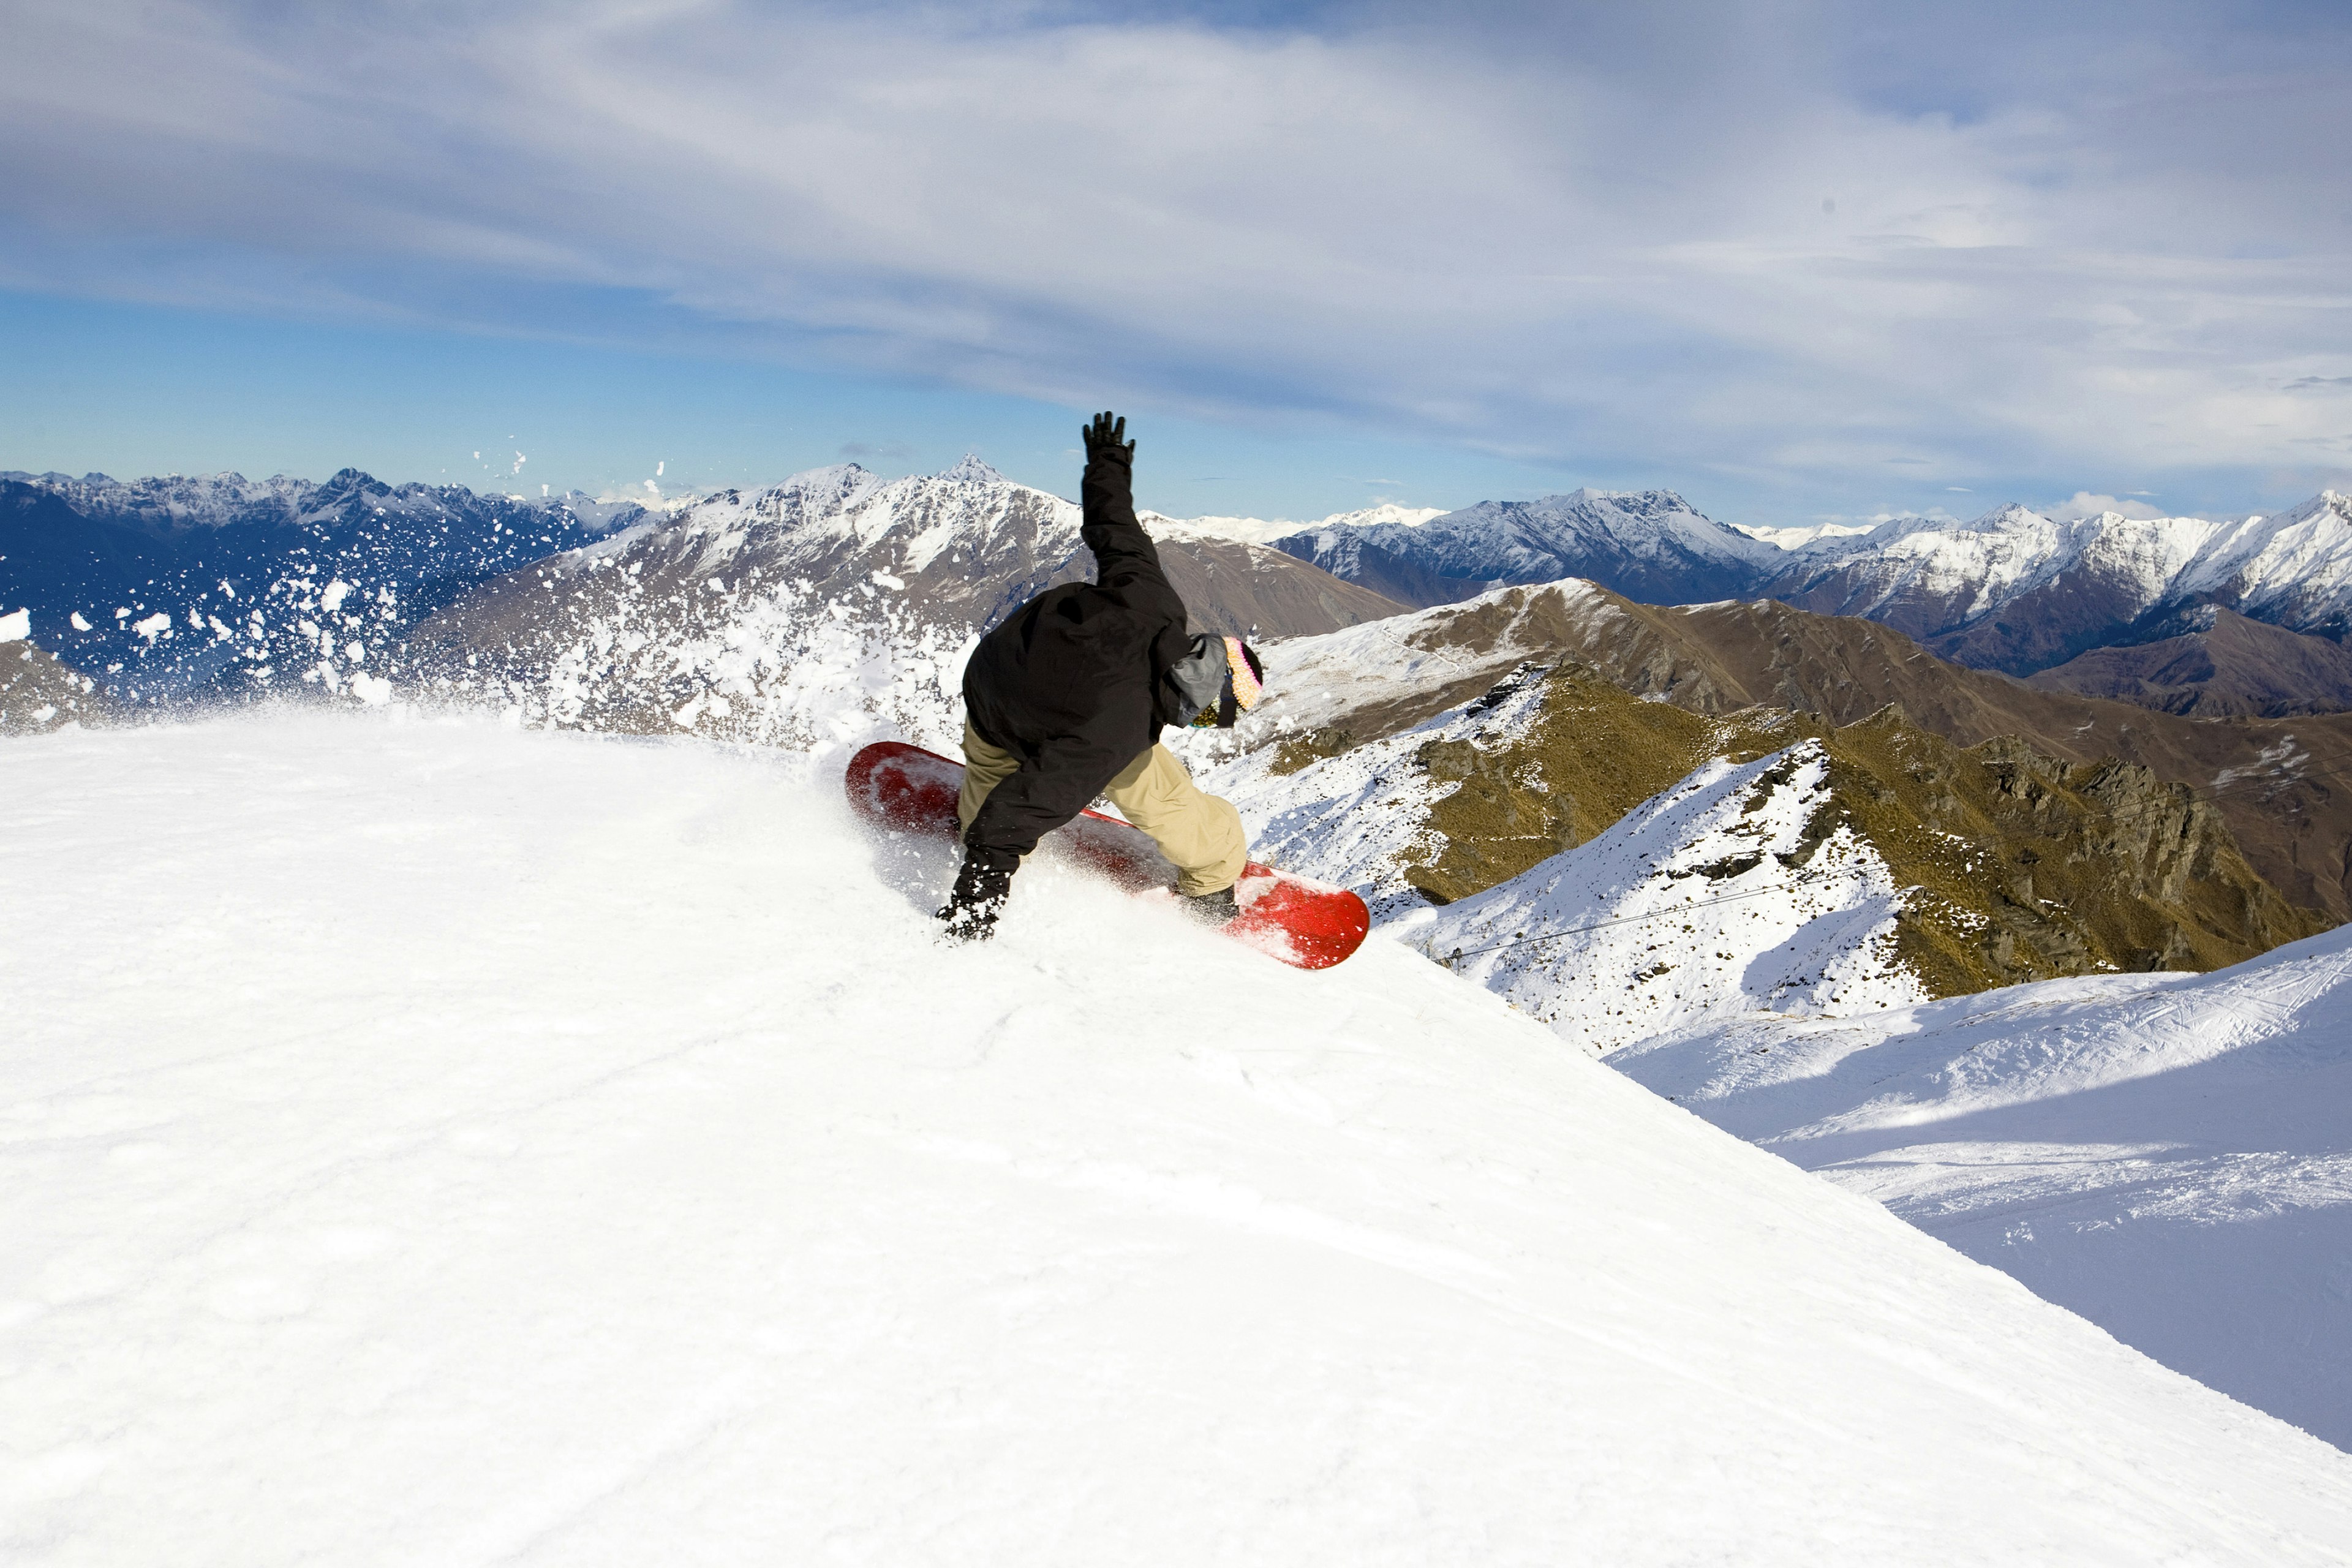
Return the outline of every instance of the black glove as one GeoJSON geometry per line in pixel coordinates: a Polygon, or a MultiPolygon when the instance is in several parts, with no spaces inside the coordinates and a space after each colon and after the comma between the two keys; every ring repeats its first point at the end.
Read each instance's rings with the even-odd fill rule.
{"type": "Polygon", "coordinates": [[[1004,850],[969,847],[947,905],[937,911],[937,918],[945,922],[945,935],[956,941],[986,941],[992,935],[996,921],[1009,892],[1009,884],[1019,865],[1019,857],[1004,850]]]}
{"type": "Polygon", "coordinates": [[[1110,411],[1105,411],[1096,416],[1090,426],[1082,426],[1082,434],[1089,461],[1098,457],[1108,457],[1132,464],[1135,442],[1125,439],[1125,422],[1123,416],[1115,416],[1110,411]]]}

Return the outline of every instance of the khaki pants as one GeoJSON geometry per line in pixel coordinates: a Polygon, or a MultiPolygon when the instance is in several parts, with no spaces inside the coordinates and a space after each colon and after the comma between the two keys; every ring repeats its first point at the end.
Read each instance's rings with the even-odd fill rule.
{"type": "MultiPolygon", "coordinates": [[[[1102,792],[1133,825],[1146,832],[1181,873],[1178,890],[1191,897],[1216,892],[1234,886],[1247,863],[1246,839],[1237,811],[1230,803],[1200,791],[1179,758],[1156,742],[1122,769],[1102,792]]],[[[990,792],[1019,768],[1019,758],[987,742],[966,722],[962,741],[967,768],[958,800],[959,822],[966,831],[990,792]]]]}

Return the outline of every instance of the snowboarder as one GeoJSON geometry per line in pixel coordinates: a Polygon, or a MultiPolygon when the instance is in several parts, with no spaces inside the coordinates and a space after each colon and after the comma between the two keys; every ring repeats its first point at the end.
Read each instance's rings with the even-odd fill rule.
{"type": "Polygon", "coordinates": [[[949,902],[938,913],[951,936],[968,941],[990,937],[1014,872],[1044,835],[1073,820],[1099,795],[1146,832],[1181,873],[1177,890],[1195,914],[1220,923],[1236,914],[1234,885],[1247,863],[1246,838],[1234,806],[1197,788],[1181,762],[1158,742],[1162,726],[1173,723],[1230,725],[1258,699],[1264,672],[1256,653],[1239,638],[1187,634],[1188,610],[1167,579],[1151,540],[1136,519],[1132,498],[1133,442],[1125,439],[1125,421],[1105,411],[1082,429],[1087,458],[1082,483],[1082,540],[1096,556],[1097,581],[1055,586],[1024,603],[979,643],[964,675],[966,770],[957,806],[966,852],[949,902]]]}

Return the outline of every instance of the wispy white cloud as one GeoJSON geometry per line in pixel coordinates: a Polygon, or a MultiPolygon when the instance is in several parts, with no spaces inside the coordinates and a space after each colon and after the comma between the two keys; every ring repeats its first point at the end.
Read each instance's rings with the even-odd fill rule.
{"type": "Polygon", "coordinates": [[[1974,475],[2299,466],[2352,426],[2352,228],[2339,190],[2352,107],[2330,69],[2343,37],[2221,56],[2148,30],[2069,78],[1977,73],[1967,103],[1939,101],[1902,70],[1899,13],[1843,6],[1601,8],[1426,27],[1394,12],[1326,13],[1287,27],[1039,10],[759,6],[719,0],[527,0],[490,9],[386,2],[323,7],[17,0],[0,121],[1,279],[24,287],[609,338],[653,335],[1093,405],[1109,397],[1242,422],[1322,416],[1524,458],[1704,468],[1759,485],[1897,473],[1935,489],[1974,475]]]}
{"type": "Polygon", "coordinates": [[[2058,521],[2073,521],[2111,513],[2130,519],[2149,520],[2166,516],[2161,510],[2140,501],[2085,491],[2078,491],[2065,501],[2038,509],[2044,515],[2058,521]]]}

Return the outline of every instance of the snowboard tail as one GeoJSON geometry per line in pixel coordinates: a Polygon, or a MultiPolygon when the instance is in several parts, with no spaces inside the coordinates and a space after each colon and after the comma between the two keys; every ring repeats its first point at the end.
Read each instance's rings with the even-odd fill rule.
{"type": "MultiPolygon", "coordinates": [[[[1296,967],[1317,970],[1339,963],[1358,949],[1370,930],[1369,910],[1356,893],[1251,862],[1234,888],[1241,913],[1220,928],[1225,934],[1296,967]]],[[[862,819],[877,827],[955,840],[960,837],[956,805],[965,769],[956,761],[904,742],[881,742],[865,747],[850,761],[845,782],[850,805],[862,819]]],[[[1049,842],[1133,892],[1172,889],[1177,874],[1148,835],[1128,823],[1089,810],[1049,837],[1049,842]]]]}

